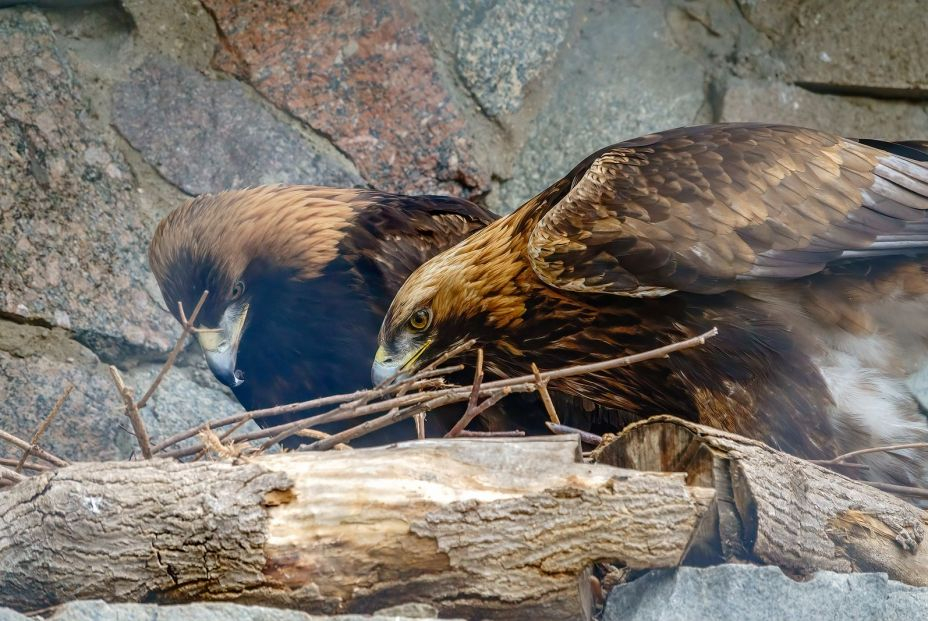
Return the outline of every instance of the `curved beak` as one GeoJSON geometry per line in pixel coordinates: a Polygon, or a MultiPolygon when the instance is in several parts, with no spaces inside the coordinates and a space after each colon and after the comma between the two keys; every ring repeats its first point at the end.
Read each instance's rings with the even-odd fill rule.
{"type": "Polygon", "coordinates": [[[371,377],[374,385],[378,385],[393,378],[392,384],[401,381],[409,377],[415,369],[415,364],[431,343],[431,339],[428,339],[418,348],[408,353],[397,356],[391,356],[383,346],[378,347],[371,370],[371,377]]]}
{"type": "Polygon", "coordinates": [[[244,383],[244,373],[236,368],[237,353],[249,306],[245,304],[238,308],[229,307],[224,313],[218,328],[198,328],[197,339],[203,349],[208,366],[216,378],[225,385],[234,388],[244,383]]]}

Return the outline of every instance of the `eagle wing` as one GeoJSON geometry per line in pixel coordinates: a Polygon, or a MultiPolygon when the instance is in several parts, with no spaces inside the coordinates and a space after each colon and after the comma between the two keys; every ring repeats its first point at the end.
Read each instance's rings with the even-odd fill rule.
{"type": "MultiPolygon", "coordinates": [[[[663,295],[677,290],[698,293],[715,293],[735,288],[739,281],[757,279],[789,279],[815,274],[837,259],[928,250],[928,164],[820,131],[775,125],[731,124],[676,129],[620,143],[592,155],[559,185],[567,189],[548,199],[553,205],[540,219],[529,236],[528,253],[538,277],[549,285],[567,290],[643,297],[663,295]]],[[[915,143],[905,147],[916,153],[915,143]]]]}

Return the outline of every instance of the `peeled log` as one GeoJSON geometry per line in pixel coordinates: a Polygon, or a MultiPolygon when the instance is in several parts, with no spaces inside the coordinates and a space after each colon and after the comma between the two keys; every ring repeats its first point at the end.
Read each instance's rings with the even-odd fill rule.
{"type": "Polygon", "coordinates": [[[916,586],[928,586],[928,544],[925,539],[928,514],[912,504],[860,482],[749,439],[668,416],[659,416],[631,425],[594,452],[595,462],[626,468],[687,473],[687,484],[716,489],[716,497],[693,543],[687,562],[717,562],[740,559],[778,566],[796,575],[807,575],[819,570],[842,572],[863,571],[886,572],[890,578],[916,586]]]}
{"type": "Polygon", "coordinates": [[[34,609],[84,597],[112,601],[184,602],[202,600],[228,600],[302,609],[311,612],[367,612],[406,601],[428,601],[449,617],[577,619],[589,608],[585,571],[593,561],[604,559],[640,568],[674,566],[682,560],[692,534],[714,495],[711,490],[685,486],[683,475],[626,471],[603,465],[580,463],[576,437],[552,437],[521,440],[428,440],[377,449],[264,456],[244,464],[155,461],[78,464],[26,480],[0,494],[0,606],[34,609]]]}

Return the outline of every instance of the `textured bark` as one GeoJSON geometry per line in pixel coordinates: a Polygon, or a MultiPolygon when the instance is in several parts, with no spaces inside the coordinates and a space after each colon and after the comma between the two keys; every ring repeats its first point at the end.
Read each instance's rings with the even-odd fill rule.
{"type": "Polygon", "coordinates": [[[716,498],[694,541],[686,562],[710,562],[740,558],[775,565],[800,576],[824,569],[841,572],[862,571],[884,571],[893,579],[919,586],[928,586],[928,543],[924,542],[928,513],[892,495],[751,440],[663,415],[631,426],[594,454],[595,462],[642,470],[687,472],[687,484],[715,488],[716,498]]]}
{"type": "Polygon", "coordinates": [[[481,440],[423,441],[379,449],[265,456],[246,465],[145,462],[77,465],[20,483],[0,497],[0,605],[31,609],[75,598],[102,598],[111,601],[181,601],[228,599],[322,612],[366,612],[404,601],[429,601],[445,616],[578,619],[587,601],[585,570],[596,559],[608,559],[636,567],[674,566],[681,561],[692,533],[713,497],[713,491],[684,485],[684,475],[634,472],[579,462],[579,446],[573,437],[552,437],[519,441],[481,440]]]}

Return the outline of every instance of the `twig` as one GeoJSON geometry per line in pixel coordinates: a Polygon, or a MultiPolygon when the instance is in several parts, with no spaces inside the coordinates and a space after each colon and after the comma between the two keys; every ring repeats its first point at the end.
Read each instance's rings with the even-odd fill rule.
{"type": "Polygon", "coordinates": [[[483,364],[484,362],[484,353],[482,348],[477,349],[477,359],[472,387],[465,412],[461,418],[446,435],[448,437],[454,437],[460,434],[466,427],[476,416],[473,412],[478,406],[478,401],[480,394],[480,390],[484,374],[483,364]]]}
{"type": "MultiPolygon", "coordinates": [[[[426,413],[421,413],[414,416],[413,418],[415,425],[417,439],[421,440],[426,438],[425,421],[426,413]]],[[[309,431],[308,429],[303,431],[309,431]]]]}
{"type": "MultiPolygon", "coordinates": [[[[352,393],[316,398],[311,400],[245,412],[201,424],[170,437],[153,447],[153,453],[158,454],[184,440],[194,437],[208,425],[214,428],[246,422],[250,420],[298,412],[325,406],[364,399],[371,400],[394,393],[402,389],[406,384],[400,383],[395,385],[372,389],[359,390],[352,393]]],[[[446,373],[453,373],[463,369],[463,364],[455,366],[425,371],[407,380],[410,390],[421,390],[443,386],[443,380],[434,376],[446,373]]]]}
{"type": "Polygon", "coordinates": [[[510,437],[524,437],[526,433],[522,430],[500,431],[476,431],[464,429],[459,433],[458,437],[503,437],[501,438],[510,437]]]}
{"type": "MultiPolygon", "coordinates": [[[[318,440],[330,438],[332,434],[325,433],[319,430],[311,429],[306,429],[295,434],[302,437],[306,437],[318,440]]],[[[352,450],[352,447],[343,443],[333,445],[333,450],[352,450]]]]}
{"type": "MultiPolygon", "coordinates": [[[[35,472],[41,472],[48,471],[51,467],[34,461],[28,461],[23,464],[23,470],[31,470],[35,472]]],[[[19,459],[5,458],[0,457],[0,465],[16,468],[19,463],[19,459]]]]}
{"type": "Polygon", "coordinates": [[[546,426],[554,435],[577,434],[583,443],[597,446],[603,442],[602,436],[586,431],[558,423],[546,422],[546,426]]]}
{"type": "MultiPolygon", "coordinates": [[[[57,457],[41,447],[35,447],[31,449],[31,454],[57,467],[64,467],[71,464],[67,461],[57,457]]],[[[22,449],[30,448],[32,445],[24,440],[10,433],[0,430],[0,439],[16,446],[22,449]]]]}
{"type": "Polygon", "coordinates": [[[8,479],[14,482],[18,482],[24,480],[26,476],[10,468],[4,466],[0,466],[0,479],[8,479]]]}
{"type": "Polygon", "coordinates": [[[125,384],[116,366],[110,365],[109,370],[118,391],[123,400],[125,407],[125,412],[131,423],[142,454],[145,459],[152,459],[152,451],[148,434],[131,391],[125,384]]]}
{"type": "Polygon", "coordinates": [[[148,389],[137,403],[136,408],[140,410],[145,406],[175,362],[177,357],[185,344],[188,336],[196,331],[193,324],[203,305],[208,295],[208,290],[204,290],[189,319],[185,315],[182,303],[178,300],[178,308],[183,330],[160,370],[148,389]]]}
{"type": "Polygon", "coordinates": [[[512,387],[505,387],[499,392],[487,398],[479,405],[473,408],[469,408],[461,418],[445,436],[449,438],[457,437],[474,419],[503,398],[512,393],[512,387]]]}
{"type": "Polygon", "coordinates": [[[22,456],[16,465],[15,472],[21,473],[28,457],[37,446],[40,439],[59,412],[64,403],[74,388],[74,384],[68,384],[64,391],[56,401],[51,411],[39,425],[32,437],[30,447],[24,450],[22,456]]]}
{"type": "Polygon", "coordinates": [[[928,498],[928,489],[924,488],[906,486],[872,481],[862,480],[861,482],[878,489],[896,494],[921,498],[928,498]]]}
{"type": "MultiPolygon", "coordinates": [[[[444,405],[468,400],[473,388],[468,386],[451,386],[444,388],[390,398],[374,403],[358,405],[346,403],[332,410],[295,422],[269,428],[235,437],[233,441],[238,442],[272,437],[272,441],[268,442],[263,446],[270,446],[301,430],[325,423],[362,417],[383,412],[389,413],[332,436],[336,442],[346,442],[399,420],[404,420],[419,412],[426,412],[444,405]]],[[[704,334],[652,350],[605,361],[543,372],[539,375],[543,380],[560,379],[586,373],[616,368],[648,360],[665,357],[672,353],[698,346],[717,334],[717,329],[713,329],[704,334]]],[[[488,398],[507,388],[512,392],[532,392],[536,390],[536,378],[533,374],[483,383],[480,390],[481,396],[488,398]]],[[[164,457],[183,457],[197,453],[203,445],[196,445],[186,448],[161,452],[164,457]]],[[[329,439],[309,445],[317,450],[329,447],[329,439]]],[[[347,400],[345,395],[324,399],[330,403],[342,402],[347,400]]],[[[349,398],[361,394],[368,398],[375,390],[354,392],[349,398]]],[[[418,379],[415,375],[404,381],[414,382],[418,379]]],[[[314,400],[313,408],[323,400],[314,400]]],[[[388,388],[381,388],[384,393],[390,392],[388,388]]],[[[240,418],[236,417],[230,422],[237,422],[240,418]]],[[[391,387],[396,389],[401,383],[391,387]]]]}
{"type": "Polygon", "coordinates": [[[824,466],[835,465],[848,465],[841,463],[848,459],[860,455],[878,452],[886,452],[905,449],[928,449],[928,443],[922,442],[920,443],[915,443],[888,445],[861,449],[846,453],[829,460],[808,460],[813,463],[824,466]]]}
{"type": "Polygon", "coordinates": [[[476,344],[476,339],[470,339],[449,349],[423,367],[422,371],[428,371],[436,369],[442,364],[453,357],[465,352],[472,348],[476,344]]]}
{"type": "Polygon", "coordinates": [[[537,389],[545,409],[549,417],[550,422],[556,424],[560,424],[560,420],[557,414],[549,393],[547,389],[547,381],[541,379],[541,375],[537,365],[533,361],[531,364],[532,371],[535,378],[537,389]]]}

